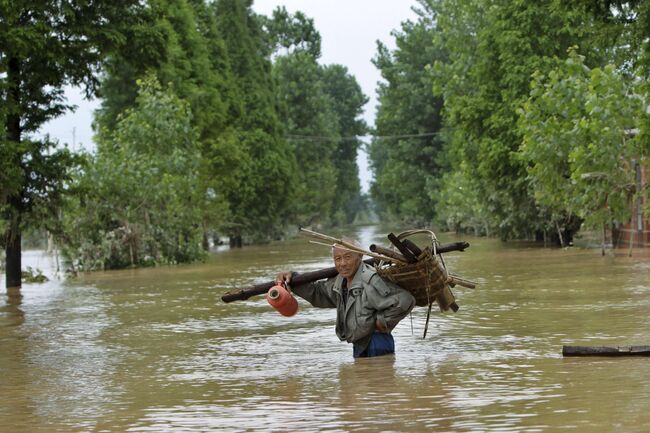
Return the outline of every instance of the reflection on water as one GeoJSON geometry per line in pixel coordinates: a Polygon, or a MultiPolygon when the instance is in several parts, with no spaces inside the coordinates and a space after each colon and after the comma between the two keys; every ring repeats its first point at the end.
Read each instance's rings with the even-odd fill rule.
{"type": "MultiPolygon", "coordinates": [[[[279,269],[311,270],[332,265],[326,248],[309,244],[304,239],[221,252],[202,265],[87,274],[66,283],[56,279],[41,285],[26,285],[21,292],[0,292],[0,432],[95,431],[415,431],[472,431],[529,432],[565,429],[583,432],[646,431],[650,421],[647,409],[650,387],[643,378],[650,372],[648,359],[562,359],[561,344],[621,345],[650,343],[650,262],[649,258],[601,257],[597,251],[542,249],[523,243],[503,244],[495,240],[469,238],[469,251],[447,255],[447,263],[456,273],[481,282],[477,290],[455,289],[461,310],[454,314],[434,314],[426,341],[421,338],[426,311],[421,307],[403,322],[395,330],[396,356],[353,360],[350,345],[339,342],[334,333],[334,310],[312,308],[302,301],[299,314],[288,319],[279,315],[260,298],[223,305],[220,294],[235,286],[270,280],[279,269]]],[[[384,242],[378,227],[362,227],[351,233],[365,245],[384,242]]],[[[46,255],[29,251],[25,263],[51,272],[46,255]]]]}
{"type": "Polygon", "coordinates": [[[6,302],[5,306],[0,308],[1,318],[0,326],[13,326],[22,324],[24,321],[24,311],[20,308],[23,296],[20,288],[13,287],[6,289],[6,302]]]}

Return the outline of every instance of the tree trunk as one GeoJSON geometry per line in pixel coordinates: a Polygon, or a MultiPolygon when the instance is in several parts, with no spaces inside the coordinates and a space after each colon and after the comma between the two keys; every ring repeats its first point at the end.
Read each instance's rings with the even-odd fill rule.
{"type": "MultiPolygon", "coordinates": [[[[6,238],[6,288],[21,287],[21,222],[22,204],[21,191],[16,191],[7,199],[9,219],[9,226],[5,234],[6,238]]],[[[8,111],[5,124],[8,140],[17,144],[21,143],[20,108],[20,63],[17,58],[13,57],[8,60],[7,77],[7,105],[8,111]]],[[[22,155],[15,155],[13,163],[21,165],[22,155]]]]}
{"type": "Polygon", "coordinates": [[[21,244],[20,217],[12,219],[9,228],[7,231],[6,246],[5,250],[6,256],[6,288],[17,288],[21,286],[21,244]]]}
{"type": "Polygon", "coordinates": [[[603,223],[602,228],[602,241],[601,252],[601,256],[603,256],[605,255],[605,251],[606,233],[606,228],[605,223],[603,223]]]}
{"type": "Polygon", "coordinates": [[[556,224],[556,229],[559,239],[561,247],[564,248],[564,241],[562,233],[558,223],[556,221],[555,226],[556,224]]]}
{"type": "Polygon", "coordinates": [[[634,244],[635,236],[635,217],[634,219],[635,213],[635,202],[633,199],[632,204],[632,209],[631,216],[632,214],[630,225],[630,236],[629,247],[628,256],[632,258],[632,253],[634,244]]]}
{"type": "Polygon", "coordinates": [[[204,228],[203,232],[202,245],[203,251],[209,252],[210,250],[209,236],[207,231],[204,228]]]}
{"type": "Polygon", "coordinates": [[[234,235],[229,237],[229,244],[230,248],[241,248],[242,246],[242,239],[241,235],[234,235]]]}

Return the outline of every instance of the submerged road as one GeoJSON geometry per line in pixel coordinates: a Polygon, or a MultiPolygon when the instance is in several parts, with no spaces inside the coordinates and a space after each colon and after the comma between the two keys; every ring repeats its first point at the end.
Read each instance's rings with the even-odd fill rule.
{"type": "MultiPolygon", "coordinates": [[[[0,290],[0,432],[105,431],[155,432],[324,431],[376,431],[533,432],[566,430],[583,432],[644,432],[650,424],[649,358],[562,358],[562,345],[623,346],[650,344],[650,258],[602,257],[597,249],[544,249],[530,244],[464,237],[472,246],[465,252],[446,255],[450,269],[480,284],[475,290],[455,288],[460,311],[433,315],[426,340],[421,339],[427,309],[418,308],[395,329],[396,356],[353,361],[350,345],[339,342],[334,333],[334,310],[314,309],[301,300],[298,315],[286,319],[270,308],[262,297],[224,305],[219,297],[234,286],[266,281],[282,269],[305,271],[331,266],[327,249],[300,239],[216,253],[204,264],[84,274],[75,279],[25,285],[20,295],[0,290]]],[[[386,244],[382,227],[360,227],[345,233],[357,236],[365,247],[372,243],[386,244]]],[[[25,253],[25,266],[35,266],[53,277],[53,260],[37,250],[25,253]]],[[[444,243],[460,240],[450,235],[440,237],[444,243]]]]}

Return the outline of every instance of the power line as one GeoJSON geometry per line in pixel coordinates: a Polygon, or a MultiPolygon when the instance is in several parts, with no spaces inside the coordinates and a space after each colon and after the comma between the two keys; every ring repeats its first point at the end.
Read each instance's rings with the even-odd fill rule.
{"type": "Polygon", "coordinates": [[[429,133],[412,134],[390,135],[370,135],[356,136],[338,137],[318,136],[296,135],[289,135],[285,137],[289,140],[301,140],[324,141],[336,141],[355,140],[364,141],[364,139],[389,139],[412,138],[424,138],[438,135],[441,133],[435,132],[429,133]]]}

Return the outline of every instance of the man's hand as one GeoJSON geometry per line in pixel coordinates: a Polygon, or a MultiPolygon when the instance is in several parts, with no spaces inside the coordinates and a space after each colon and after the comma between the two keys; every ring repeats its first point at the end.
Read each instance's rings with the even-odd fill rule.
{"type": "Polygon", "coordinates": [[[275,280],[276,284],[280,284],[283,282],[287,284],[288,285],[289,284],[291,280],[292,274],[290,271],[284,271],[278,273],[275,280]]]}
{"type": "Polygon", "coordinates": [[[375,326],[376,326],[376,330],[381,333],[387,333],[388,331],[384,326],[379,319],[376,319],[375,326]]]}

